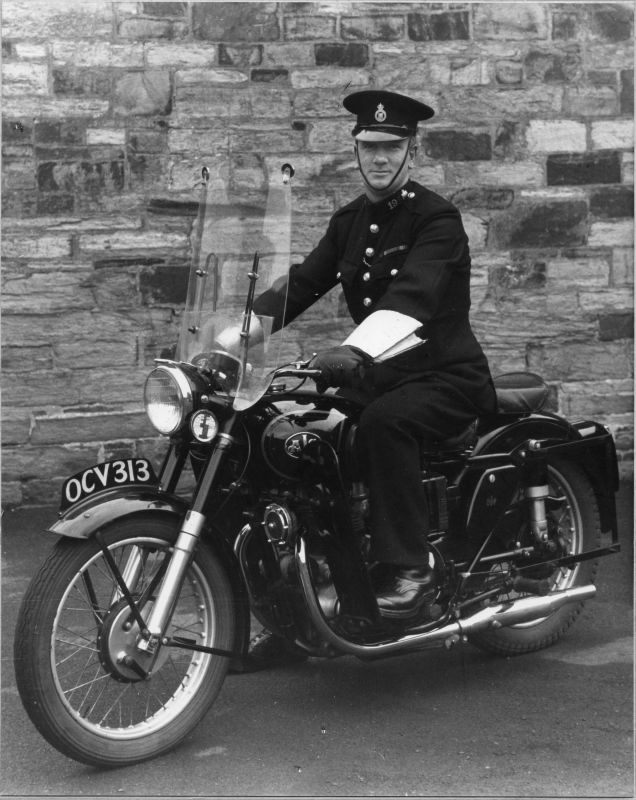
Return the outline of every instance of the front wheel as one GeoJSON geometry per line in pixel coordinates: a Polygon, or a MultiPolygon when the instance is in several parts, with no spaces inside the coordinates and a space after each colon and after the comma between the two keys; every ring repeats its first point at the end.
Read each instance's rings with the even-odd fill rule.
{"type": "MultiPolygon", "coordinates": [[[[18,690],[28,714],[42,735],[62,753],[85,764],[120,767],[168,752],[196,726],[216,698],[228,669],[228,657],[162,645],[150,663],[136,647],[139,629],[98,544],[94,541],[61,540],[30,584],[19,612],[15,645],[15,662],[18,690]],[[149,664],[149,672],[141,670],[135,661],[149,664]]],[[[217,558],[207,547],[199,547],[188,569],[166,636],[188,640],[200,646],[230,650],[234,637],[231,587],[225,572],[217,558]]],[[[172,518],[147,515],[115,523],[104,532],[104,540],[134,598],[144,606],[142,614],[146,617],[178,533],[178,522],[172,518]]]]}
{"type": "MultiPolygon", "coordinates": [[[[547,503],[549,532],[552,541],[558,541],[561,555],[578,555],[600,546],[601,536],[598,508],[593,488],[585,473],[576,464],[566,461],[559,461],[548,465],[549,491],[550,497],[547,503]]],[[[470,641],[482,649],[504,656],[513,656],[542,649],[556,642],[572,624],[582,609],[583,602],[567,604],[542,619],[499,629],[484,631],[470,635],[470,641]]],[[[550,591],[555,592],[592,583],[596,574],[598,561],[581,561],[572,568],[561,567],[554,569],[550,575],[541,574],[540,577],[549,581],[550,591]]],[[[501,564],[491,570],[491,577],[496,580],[498,571],[505,571],[516,564],[501,564]]],[[[502,601],[513,600],[521,595],[507,592],[496,599],[502,601]]],[[[529,536],[529,523],[518,533],[521,540],[529,536]]]]}

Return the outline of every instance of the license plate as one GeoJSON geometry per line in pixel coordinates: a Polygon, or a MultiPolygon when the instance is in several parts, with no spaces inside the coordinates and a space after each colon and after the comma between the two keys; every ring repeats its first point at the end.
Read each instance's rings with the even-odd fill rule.
{"type": "Polygon", "coordinates": [[[148,460],[141,458],[131,458],[110,461],[95,465],[67,479],[63,484],[60,508],[63,511],[83,499],[106,489],[135,484],[149,485],[158,483],[155,473],[151,464],[148,460]]]}

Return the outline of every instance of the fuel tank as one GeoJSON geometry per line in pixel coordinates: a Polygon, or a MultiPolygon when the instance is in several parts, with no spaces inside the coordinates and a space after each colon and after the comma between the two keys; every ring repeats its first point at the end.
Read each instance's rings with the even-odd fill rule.
{"type": "Polygon", "coordinates": [[[305,474],[307,463],[307,448],[311,445],[313,453],[317,453],[316,442],[323,442],[336,453],[342,465],[347,469],[354,469],[356,460],[354,445],[356,410],[349,402],[333,396],[309,395],[286,396],[274,401],[270,397],[268,403],[260,409],[262,429],[260,436],[260,451],[265,464],[281,477],[294,480],[301,480],[305,474]]]}

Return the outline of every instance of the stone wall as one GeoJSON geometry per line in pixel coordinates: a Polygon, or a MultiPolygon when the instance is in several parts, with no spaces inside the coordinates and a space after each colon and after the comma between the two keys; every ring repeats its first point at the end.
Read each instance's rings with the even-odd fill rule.
{"type": "Polygon", "coordinates": [[[350,119],[340,106],[344,93],[369,86],[413,93],[436,109],[436,117],[423,128],[415,177],[452,200],[462,209],[473,252],[473,323],[496,371],[532,369],[549,380],[559,409],[573,417],[590,416],[607,424],[616,436],[623,474],[631,473],[633,456],[633,44],[632,3],[113,2],[2,0],[3,153],[2,232],[3,504],[11,506],[56,502],[62,478],[100,459],[142,453],[156,457],[163,449],[146,422],[141,401],[143,383],[153,359],[176,339],[193,221],[189,197],[194,175],[204,160],[225,173],[238,196],[259,195],[266,158],[293,155],[296,165],[294,254],[299,258],[315,243],[333,209],[361,191],[351,151],[350,119]]]}

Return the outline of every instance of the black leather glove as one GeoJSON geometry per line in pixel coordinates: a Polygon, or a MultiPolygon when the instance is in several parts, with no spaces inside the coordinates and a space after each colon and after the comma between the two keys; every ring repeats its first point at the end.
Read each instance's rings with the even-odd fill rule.
{"type": "Polygon", "coordinates": [[[324,392],[328,386],[341,387],[352,387],[357,385],[364,376],[366,369],[374,363],[367,354],[356,348],[344,344],[330,349],[314,357],[310,363],[310,368],[320,370],[322,374],[320,378],[315,378],[318,392],[324,392]]]}

